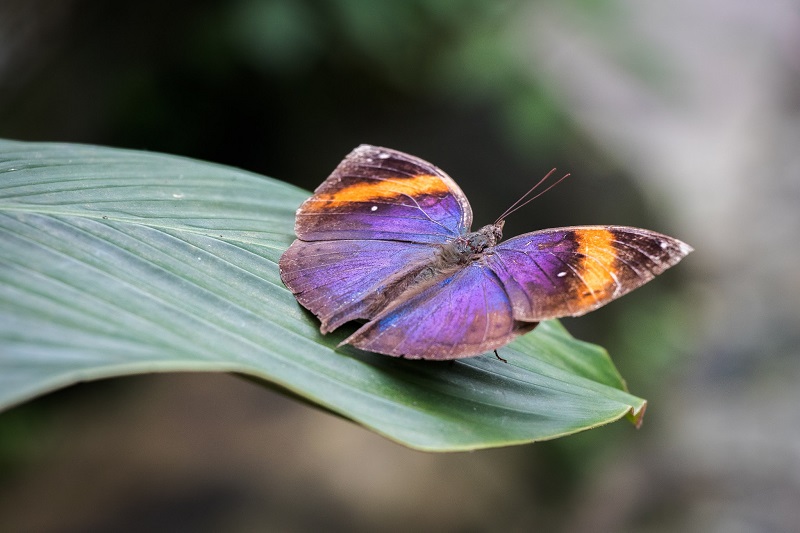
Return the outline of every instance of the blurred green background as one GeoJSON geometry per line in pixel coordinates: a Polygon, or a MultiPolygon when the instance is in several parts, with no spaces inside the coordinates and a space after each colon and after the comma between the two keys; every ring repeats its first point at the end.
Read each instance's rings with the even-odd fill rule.
{"type": "Polygon", "coordinates": [[[800,6],[779,0],[756,3],[682,0],[659,4],[618,1],[336,0],[230,0],[107,2],[96,0],[5,0],[0,3],[0,137],[24,140],[82,142],[172,153],[236,166],[314,189],[350,149],[363,142],[401,149],[431,161],[456,179],[472,202],[476,227],[492,221],[553,166],[574,176],[506,222],[507,235],[558,225],[626,223],[681,237],[698,250],[676,268],[617,303],[565,324],[577,337],[606,345],[633,392],[651,402],[641,431],[621,423],[552,442],[465,454],[433,455],[406,450],[371,433],[246,381],[225,375],[165,375],[120,379],[73,387],[0,414],[0,531],[142,531],[156,529],[204,531],[410,530],[469,531],[795,531],[800,523],[800,359],[800,152],[800,6]]]}

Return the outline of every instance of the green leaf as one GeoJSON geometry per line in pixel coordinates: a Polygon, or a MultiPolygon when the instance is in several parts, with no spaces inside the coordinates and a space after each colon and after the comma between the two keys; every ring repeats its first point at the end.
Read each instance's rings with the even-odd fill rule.
{"type": "Polygon", "coordinates": [[[294,210],[309,193],[281,182],[239,170],[173,156],[80,145],[0,141],[0,409],[77,382],[147,372],[188,371],[236,372],[257,379],[356,422],[404,445],[427,450],[466,450],[549,439],[604,424],[626,415],[638,421],[646,402],[629,394],[603,349],[575,340],[556,322],[548,322],[500,351],[507,365],[490,354],[456,362],[407,361],[336,346],[348,331],[321,336],[316,319],[300,307],[279,279],[277,261],[293,238],[294,210]]]}

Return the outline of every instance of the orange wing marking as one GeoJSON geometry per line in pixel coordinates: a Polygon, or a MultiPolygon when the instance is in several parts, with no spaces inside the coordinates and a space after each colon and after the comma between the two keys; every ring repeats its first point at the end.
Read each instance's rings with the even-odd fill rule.
{"type": "Polygon", "coordinates": [[[408,196],[413,199],[419,195],[428,194],[440,194],[449,192],[447,185],[440,177],[433,175],[418,175],[412,178],[374,182],[364,182],[355,184],[332,193],[320,193],[311,199],[314,203],[318,204],[317,208],[322,209],[337,207],[351,203],[375,201],[403,196],[408,196]]]}
{"type": "Polygon", "coordinates": [[[579,239],[577,252],[583,256],[577,267],[580,278],[585,286],[579,295],[579,299],[581,307],[593,307],[612,296],[609,292],[609,288],[617,286],[617,281],[614,276],[617,260],[613,245],[614,237],[613,232],[602,229],[593,229],[576,231],[576,235],[579,239]]]}

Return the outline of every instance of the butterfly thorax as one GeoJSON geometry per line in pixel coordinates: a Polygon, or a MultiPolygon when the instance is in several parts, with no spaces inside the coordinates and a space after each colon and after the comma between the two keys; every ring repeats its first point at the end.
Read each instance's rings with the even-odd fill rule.
{"type": "Polygon", "coordinates": [[[474,232],[467,233],[443,245],[440,254],[440,259],[445,266],[451,266],[462,265],[478,258],[485,250],[494,246],[502,239],[502,228],[505,221],[500,221],[499,223],[485,226],[474,232]]]}
{"type": "Polygon", "coordinates": [[[500,221],[499,223],[485,226],[474,232],[466,233],[440,246],[438,255],[434,261],[409,276],[400,279],[386,289],[386,294],[392,293],[398,294],[408,289],[420,290],[427,285],[460,269],[472,261],[476,261],[502,239],[502,229],[504,222],[500,221]]]}

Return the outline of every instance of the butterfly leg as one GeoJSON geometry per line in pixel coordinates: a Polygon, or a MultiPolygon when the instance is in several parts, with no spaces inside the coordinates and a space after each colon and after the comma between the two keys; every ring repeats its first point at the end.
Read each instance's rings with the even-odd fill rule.
{"type": "Polygon", "coordinates": [[[505,359],[499,356],[499,355],[497,351],[498,350],[494,350],[494,355],[495,353],[496,358],[505,363],[507,363],[509,362],[505,359]]]}

